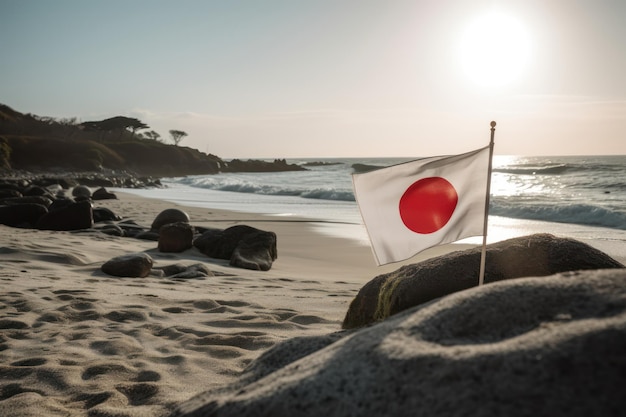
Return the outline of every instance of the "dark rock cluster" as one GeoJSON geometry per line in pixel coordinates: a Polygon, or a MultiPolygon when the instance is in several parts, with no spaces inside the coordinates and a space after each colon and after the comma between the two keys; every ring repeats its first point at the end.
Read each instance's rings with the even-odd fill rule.
{"type": "Polygon", "coordinates": [[[106,190],[106,186],[146,187],[160,185],[160,181],[145,178],[141,179],[132,177],[107,177],[85,176],[72,177],[66,176],[54,177],[46,176],[44,177],[33,177],[7,178],[0,180],[0,223],[11,227],[32,228],[43,230],[71,231],[91,228],[95,223],[111,220],[120,220],[120,218],[106,209],[94,209],[92,203],[97,200],[116,199],[116,195],[106,190]],[[91,188],[97,188],[94,192],[91,188]]]}
{"type": "MultiPolygon", "coordinates": [[[[228,260],[231,266],[247,269],[268,271],[277,257],[276,236],[274,232],[260,230],[246,225],[238,225],[223,229],[211,229],[191,226],[188,214],[180,209],[172,208],[163,211],[156,216],[149,230],[136,225],[128,229],[128,224],[117,223],[118,227],[124,227],[128,230],[122,229],[122,233],[130,233],[137,238],[157,241],[159,252],[168,252],[181,253],[193,247],[211,258],[228,260]]],[[[102,265],[102,271],[110,275],[125,277],[143,277],[153,274],[182,279],[212,276],[212,272],[202,264],[187,266],[177,264],[153,269],[152,259],[144,253],[119,256],[102,265]]]]}
{"type": "Polygon", "coordinates": [[[307,169],[297,164],[290,164],[284,159],[274,159],[272,162],[260,160],[250,160],[252,159],[244,160],[234,159],[224,163],[222,171],[225,172],[271,172],[294,171],[303,171],[307,169]]]}
{"type": "Polygon", "coordinates": [[[142,278],[151,275],[159,277],[166,277],[170,279],[179,280],[204,278],[214,276],[213,272],[205,265],[200,263],[185,265],[180,263],[154,268],[154,261],[151,256],[145,253],[131,253],[112,258],[104,263],[101,267],[102,272],[117,277],[142,278]]]}
{"type": "Polygon", "coordinates": [[[247,225],[237,225],[224,229],[197,227],[191,226],[188,214],[179,209],[171,208],[163,211],[156,216],[149,230],[140,232],[135,237],[154,240],[158,241],[158,248],[160,252],[170,252],[179,253],[194,247],[202,253],[212,258],[227,260],[231,266],[247,269],[266,271],[270,269],[273,263],[277,258],[277,238],[274,232],[261,230],[247,225]]]}
{"type": "Polygon", "coordinates": [[[54,194],[59,189],[67,190],[80,185],[92,188],[105,187],[132,188],[142,188],[163,187],[159,178],[144,176],[139,176],[128,172],[122,171],[104,170],[100,172],[66,172],[57,174],[53,172],[43,173],[38,174],[26,171],[12,170],[2,175],[0,179],[0,189],[13,188],[17,188],[23,190],[32,187],[40,187],[47,188],[54,194]]]}
{"type": "MultiPolygon", "coordinates": [[[[44,177],[36,179],[6,179],[0,181],[0,224],[12,227],[59,231],[79,231],[93,229],[109,235],[156,241],[159,252],[180,253],[195,247],[201,252],[212,258],[229,260],[230,265],[247,269],[268,271],[277,257],[276,234],[243,225],[234,226],[224,230],[210,229],[191,226],[189,215],[180,209],[170,208],[159,213],[149,227],[142,226],[131,220],[125,220],[107,208],[93,206],[93,200],[116,199],[116,195],[106,190],[102,184],[119,185],[111,179],[61,178],[44,177]],[[100,187],[92,192],[92,186],[100,187]]],[[[150,273],[153,265],[147,265],[144,257],[121,258],[101,268],[104,272],[116,276],[145,277],[150,273]]],[[[200,268],[193,268],[191,273],[188,269],[176,271],[173,275],[192,276],[207,274],[200,268]]],[[[134,180],[146,186],[159,183],[134,180]]]]}

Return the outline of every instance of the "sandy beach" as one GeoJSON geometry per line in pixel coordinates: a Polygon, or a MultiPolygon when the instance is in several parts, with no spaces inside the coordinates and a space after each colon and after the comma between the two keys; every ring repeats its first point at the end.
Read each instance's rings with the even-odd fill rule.
{"type": "MultiPolygon", "coordinates": [[[[184,207],[193,225],[224,228],[237,224],[245,224],[278,233],[278,258],[270,271],[262,272],[229,267],[228,262],[206,257],[194,248],[179,254],[158,253],[156,242],[111,236],[95,232],[53,232],[0,226],[0,336],[0,415],[13,416],[48,415],[167,415],[172,405],[203,391],[229,382],[262,352],[280,341],[297,336],[325,334],[338,331],[349,303],[363,284],[377,274],[398,267],[376,268],[369,248],[351,241],[315,233],[311,223],[297,219],[281,219],[252,214],[184,207]],[[143,278],[119,278],[106,275],[99,268],[112,257],[146,251],[155,261],[155,268],[176,263],[190,264],[202,262],[217,275],[205,279],[175,280],[154,276],[143,278]]],[[[124,218],[148,227],[160,211],[176,206],[171,203],[121,193],[118,200],[97,201],[95,207],[106,207],[124,218]]]]}
{"type": "MultiPolygon", "coordinates": [[[[224,228],[237,224],[245,224],[277,233],[278,257],[271,270],[264,272],[229,267],[228,262],[206,257],[194,248],[175,254],[158,252],[156,242],[111,236],[92,231],[58,232],[0,227],[0,416],[166,416],[180,403],[199,393],[230,383],[259,355],[277,343],[294,337],[324,335],[341,330],[341,323],[351,300],[365,283],[377,275],[397,269],[399,264],[376,267],[369,247],[347,240],[316,232],[314,223],[304,220],[190,207],[180,207],[190,215],[191,225],[224,228]],[[145,278],[119,278],[106,275],[99,268],[112,257],[145,251],[154,259],[156,268],[176,263],[204,263],[216,276],[200,279],[171,279],[154,274],[145,278]]],[[[175,204],[118,192],[119,199],[94,202],[95,207],[106,207],[124,218],[148,227],[159,212],[175,204]]],[[[412,262],[466,247],[456,244],[432,249],[408,261],[412,262]]],[[[609,254],[623,263],[626,259],[619,253],[609,254]]]]}

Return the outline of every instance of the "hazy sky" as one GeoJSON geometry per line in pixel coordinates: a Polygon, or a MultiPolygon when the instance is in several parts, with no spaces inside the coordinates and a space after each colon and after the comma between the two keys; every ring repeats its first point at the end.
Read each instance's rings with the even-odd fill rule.
{"type": "Polygon", "coordinates": [[[185,130],[189,135],[181,144],[226,158],[381,156],[424,156],[465,152],[488,144],[490,120],[497,120],[496,153],[531,155],[593,154],[626,154],[626,0],[224,0],[170,1],[146,0],[0,0],[0,102],[22,112],[55,117],[76,117],[81,121],[98,120],[118,115],[137,117],[167,139],[169,129],[185,130]],[[496,16],[495,23],[484,16],[496,16]]]}

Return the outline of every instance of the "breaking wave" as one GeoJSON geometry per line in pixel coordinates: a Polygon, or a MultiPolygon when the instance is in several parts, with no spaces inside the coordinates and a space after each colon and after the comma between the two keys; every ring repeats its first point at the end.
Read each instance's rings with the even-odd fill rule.
{"type": "Polygon", "coordinates": [[[205,176],[187,177],[176,179],[178,183],[194,187],[220,191],[277,196],[292,196],[310,199],[345,201],[355,201],[354,195],[351,189],[327,187],[322,187],[317,184],[313,184],[311,188],[298,184],[291,183],[294,181],[285,181],[273,183],[259,183],[248,176],[228,176],[214,175],[212,176],[205,176]]]}
{"type": "Polygon", "coordinates": [[[546,204],[524,204],[496,198],[492,199],[490,206],[490,214],[498,216],[530,220],[537,220],[562,223],[568,223],[591,226],[612,228],[626,230],[626,212],[612,208],[580,203],[564,205],[546,204]]]}
{"type": "MultiPolygon", "coordinates": [[[[492,187],[490,214],[503,217],[603,227],[626,230],[626,208],[623,203],[623,196],[626,191],[626,156],[547,157],[519,158],[506,164],[495,165],[493,178],[498,187],[492,187]]],[[[263,197],[264,202],[271,200],[276,206],[298,204],[319,206],[323,205],[347,207],[358,215],[353,191],[351,174],[404,162],[399,158],[372,158],[366,159],[350,159],[306,160],[295,161],[307,167],[306,171],[270,173],[229,173],[168,179],[169,186],[178,185],[216,191],[274,197],[270,199],[263,197]]]]}

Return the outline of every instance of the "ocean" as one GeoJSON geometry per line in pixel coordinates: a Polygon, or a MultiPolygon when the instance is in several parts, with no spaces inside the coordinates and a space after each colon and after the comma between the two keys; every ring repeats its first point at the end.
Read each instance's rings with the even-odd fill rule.
{"type": "MultiPolygon", "coordinates": [[[[623,245],[626,241],[626,205],[623,200],[626,189],[626,156],[564,156],[544,157],[504,156],[495,155],[493,162],[489,217],[489,240],[493,241],[525,233],[542,231],[587,240],[603,241],[623,245]]],[[[408,161],[408,158],[356,158],[314,159],[287,159],[288,163],[302,165],[307,170],[275,173],[233,173],[161,179],[166,188],[158,189],[122,190],[144,196],[170,201],[183,205],[273,215],[287,220],[291,218],[305,218],[314,220],[320,231],[358,240],[364,244],[369,243],[354,196],[351,175],[356,170],[387,166],[408,161]]]]}

